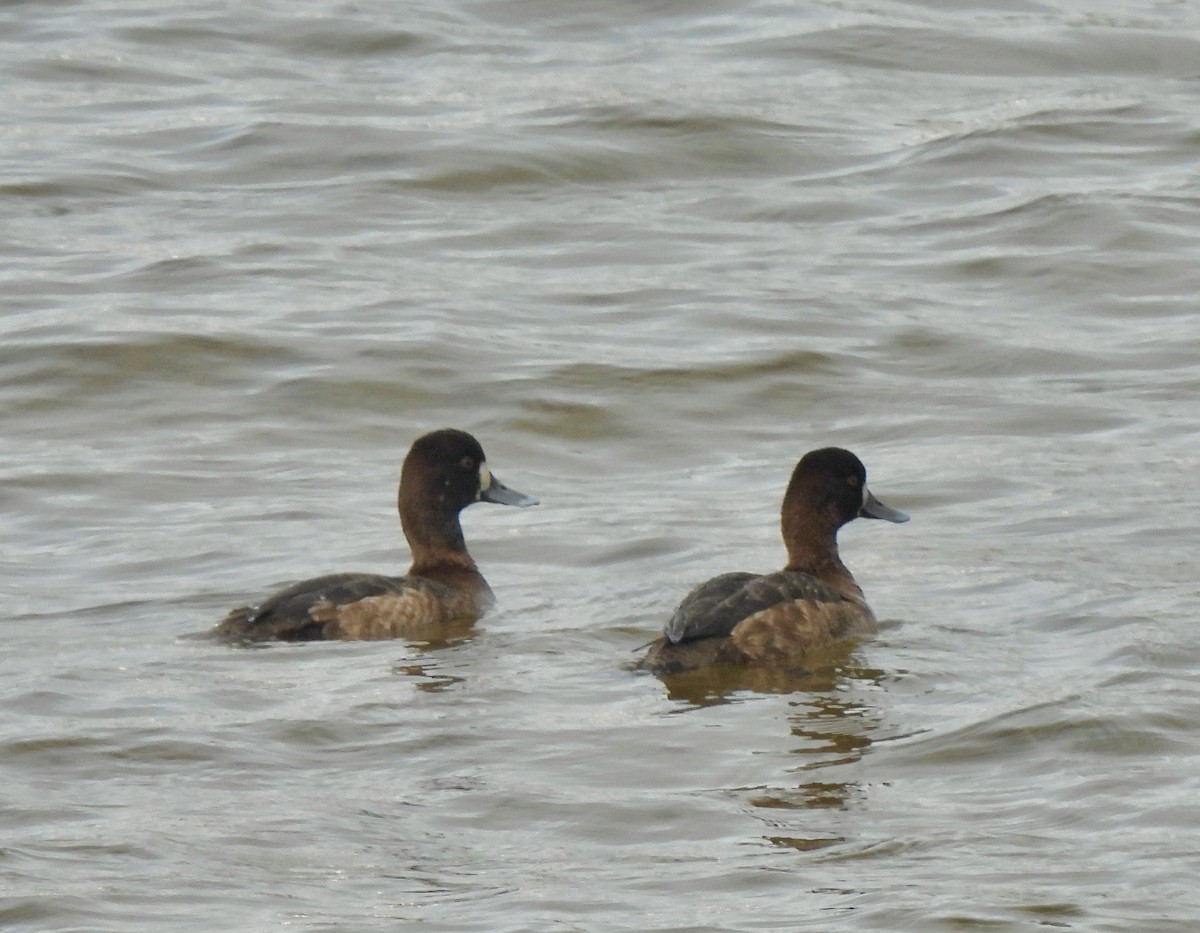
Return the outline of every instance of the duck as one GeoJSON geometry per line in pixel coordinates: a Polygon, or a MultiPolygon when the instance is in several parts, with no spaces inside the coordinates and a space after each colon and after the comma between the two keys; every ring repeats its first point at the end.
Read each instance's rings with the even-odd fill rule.
{"type": "Polygon", "coordinates": [[[478,501],[518,507],[534,506],[539,500],[503,485],[490,470],[480,441],[465,431],[449,428],[427,433],[414,441],[403,462],[398,493],[398,508],[402,530],[410,548],[412,561],[407,574],[398,577],[367,573],[336,573],[305,580],[280,590],[256,605],[233,608],[210,633],[221,640],[238,642],[340,640],[374,640],[423,637],[441,625],[479,620],[494,603],[494,594],[466,548],[459,512],[478,501]]]}
{"type": "Polygon", "coordinates": [[[884,504],[868,489],[865,466],[855,454],[842,448],[828,447],[809,451],[796,463],[782,502],[781,528],[788,559],[784,569],[766,574],[727,572],[699,585],[686,595],[665,626],[662,636],[650,644],[636,667],[660,674],[672,674],[716,664],[760,666],[778,664],[843,639],[876,631],[876,620],[857,582],[840,558],[836,537],[841,527],[859,517],[904,524],[910,516],[884,504]]]}

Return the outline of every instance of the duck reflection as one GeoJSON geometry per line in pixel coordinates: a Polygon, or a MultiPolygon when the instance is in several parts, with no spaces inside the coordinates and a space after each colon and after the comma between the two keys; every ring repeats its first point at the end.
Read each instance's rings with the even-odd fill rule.
{"type": "Polygon", "coordinates": [[[851,642],[840,642],[808,652],[793,665],[750,666],[738,664],[721,664],[674,673],[654,672],[665,688],[669,699],[685,702],[692,707],[707,707],[735,701],[743,693],[771,694],[816,693],[831,693],[847,680],[878,680],[884,676],[883,672],[863,667],[854,656],[856,645],[851,642]]]}
{"type": "Polygon", "coordinates": [[[777,781],[751,787],[730,788],[728,792],[753,807],[769,831],[763,838],[773,845],[809,852],[844,843],[846,838],[835,830],[843,819],[832,815],[850,810],[865,796],[863,785],[856,779],[837,780],[846,767],[859,763],[881,729],[881,711],[863,700],[870,690],[885,683],[888,673],[865,665],[856,654],[855,645],[843,643],[806,655],[799,666],[781,667],[717,666],[672,674],[657,674],[671,699],[681,702],[677,713],[741,701],[753,694],[791,695],[786,716],[788,733],[796,739],[787,751],[796,760],[777,781]],[[819,811],[829,815],[815,819],[819,811]]]}
{"type": "Polygon", "coordinates": [[[467,619],[442,624],[425,632],[425,639],[420,641],[409,641],[408,646],[415,656],[396,661],[392,666],[392,673],[415,679],[415,689],[430,693],[439,693],[465,682],[466,678],[439,672],[439,667],[444,657],[439,652],[471,642],[477,633],[474,621],[467,619]]]}
{"type": "Polygon", "coordinates": [[[844,688],[855,683],[877,685],[886,677],[883,671],[866,667],[848,665],[839,669],[842,691],[835,694],[824,692],[793,701],[789,718],[790,734],[803,740],[790,750],[799,762],[787,773],[804,778],[796,784],[758,790],[746,799],[752,806],[775,812],[763,814],[772,829],[786,831],[765,836],[771,844],[806,852],[843,843],[846,837],[828,831],[841,824],[842,818],[831,815],[851,810],[865,798],[865,786],[857,779],[837,780],[846,767],[859,763],[874,741],[872,735],[880,730],[880,712],[844,688]],[[813,823],[814,810],[831,814],[813,823]]]}
{"type": "Polygon", "coordinates": [[[440,693],[465,682],[465,678],[438,672],[434,663],[426,664],[399,662],[392,666],[392,673],[416,679],[415,688],[423,692],[432,693],[440,693]]]}

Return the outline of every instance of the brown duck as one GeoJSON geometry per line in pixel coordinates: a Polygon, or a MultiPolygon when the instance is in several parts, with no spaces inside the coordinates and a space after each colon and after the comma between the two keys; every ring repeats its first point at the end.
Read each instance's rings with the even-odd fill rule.
{"type": "Polygon", "coordinates": [[[494,602],[493,593],[466,548],[459,517],[461,509],[480,501],[523,507],[536,504],[537,500],[504,486],[488,469],[483,449],[473,436],[460,430],[446,429],[426,434],[414,442],[403,463],[398,496],[401,527],[411,549],[412,563],[407,575],[397,577],[364,573],[339,573],[306,580],[283,589],[256,606],[233,609],[212,631],[215,636],[233,641],[296,641],[330,639],[364,640],[425,637],[439,625],[479,619],[494,602]]]}
{"type": "Polygon", "coordinates": [[[783,570],[763,575],[741,572],[722,574],[695,588],[684,598],[665,628],[663,636],[651,644],[638,666],[659,673],[674,673],[715,663],[761,665],[781,662],[846,637],[876,631],[875,619],[852,575],[839,558],[837,531],[858,516],[902,523],[910,517],[883,504],[867,488],[865,467],[851,451],[833,447],[810,451],[796,465],[782,503],[781,524],[789,561],[783,570]]]}

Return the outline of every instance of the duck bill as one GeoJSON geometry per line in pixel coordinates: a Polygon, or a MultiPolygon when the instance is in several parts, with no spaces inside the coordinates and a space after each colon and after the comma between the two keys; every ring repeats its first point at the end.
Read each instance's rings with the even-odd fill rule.
{"type": "Polygon", "coordinates": [[[868,490],[866,494],[864,503],[859,513],[861,517],[884,520],[896,523],[908,522],[910,518],[907,514],[891,508],[882,503],[868,490]]]}
{"type": "Polygon", "coordinates": [[[480,501],[519,507],[526,507],[538,504],[538,499],[507,487],[492,474],[489,485],[480,491],[480,501]]]}

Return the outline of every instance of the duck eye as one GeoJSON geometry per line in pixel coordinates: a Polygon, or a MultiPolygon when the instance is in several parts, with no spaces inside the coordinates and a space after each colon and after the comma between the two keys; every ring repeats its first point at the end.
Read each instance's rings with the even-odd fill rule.
{"type": "Polygon", "coordinates": [[[858,488],[860,484],[858,477],[854,475],[847,477],[847,482],[850,486],[854,488],[858,488]]]}
{"type": "Polygon", "coordinates": [[[464,470],[469,471],[475,469],[476,463],[474,459],[470,456],[466,456],[460,461],[460,465],[464,470]]]}

